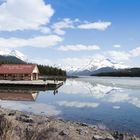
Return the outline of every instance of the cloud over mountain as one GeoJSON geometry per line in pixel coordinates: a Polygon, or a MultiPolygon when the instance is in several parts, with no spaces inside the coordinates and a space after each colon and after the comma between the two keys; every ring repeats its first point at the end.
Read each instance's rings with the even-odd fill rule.
{"type": "Polygon", "coordinates": [[[43,48],[53,46],[57,44],[62,41],[62,38],[56,35],[49,35],[47,36],[39,36],[27,39],[19,38],[7,38],[9,39],[4,38],[0,38],[0,46],[3,47],[13,48],[22,47],[29,46],[34,47],[38,47],[43,48]]]}
{"type": "Polygon", "coordinates": [[[72,45],[60,46],[58,49],[58,50],[63,51],[91,51],[100,50],[100,47],[97,45],[86,45],[78,44],[76,45],[72,45]]]}

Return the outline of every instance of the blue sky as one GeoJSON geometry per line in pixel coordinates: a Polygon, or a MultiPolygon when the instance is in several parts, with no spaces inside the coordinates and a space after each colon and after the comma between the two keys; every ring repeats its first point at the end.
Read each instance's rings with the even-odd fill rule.
{"type": "Polygon", "coordinates": [[[46,1],[40,0],[0,0],[0,45],[1,49],[5,49],[5,48],[18,50],[27,56],[30,60],[34,62],[52,65],[57,64],[65,65],[73,64],[78,65],[82,62],[84,63],[89,58],[108,58],[115,62],[130,66],[140,66],[140,39],[139,41],[140,33],[140,20],[139,16],[140,10],[140,0],[44,0],[46,1]]]}

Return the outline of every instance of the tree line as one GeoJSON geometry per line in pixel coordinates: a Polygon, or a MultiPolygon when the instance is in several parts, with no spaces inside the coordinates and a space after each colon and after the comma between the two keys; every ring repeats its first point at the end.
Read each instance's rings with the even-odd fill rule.
{"type": "Polygon", "coordinates": [[[92,75],[93,76],[107,76],[120,77],[140,77],[140,68],[129,68],[131,69],[127,69],[119,70],[115,72],[104,72],[92,75]]]}
{"type": "MultiPolygon", "coordinates": [[[[50,66],[43,65],[37,64],[38,66],[38,70],[39,68],[40,75],[45,76],[43,75],[52,76],[64,76],[65,78],[66,74],[66,71],[59,68],[54,67],[50,66]]],[[[27,62],[20,63],[19,61],[5,60],[0,60],[0,64],[33,64],[31,63],[25,63],[27,62]]]]}
{"type": "Polygon", "coordinates": [[[50,66],[40,65],[38,65],[38,68],[41,75],[45,75],[56,76],[66,76],[66,71],[62,70],[62,69],[50,66]]]}

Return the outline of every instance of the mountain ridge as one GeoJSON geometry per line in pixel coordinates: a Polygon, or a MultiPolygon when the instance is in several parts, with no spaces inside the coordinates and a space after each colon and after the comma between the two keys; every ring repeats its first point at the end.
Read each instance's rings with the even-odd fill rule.
{"type": "Polygon", "coordinates": [[[6,49],[1,49],[0,52],[0,56],[5,56],[3,57],[9,56],[13,56],[23,61],[27,62],[28,61],[26,56],[22,53],[17,50],[12,49],[14,50],[6,49]]]}
{"type": "Polygon", "coordinates": [[[85,76],[83,75],[88,76],[94,74],[96,74],[102,72],[110,72],[119,71],[117,70],[128,68],[127,66],[114,62],[107,58],[95,58],[93,59],[94,58],[90,59],[89,60],[88,64],[82,65],[84,66],[80,68],[79,66],[79,68],[73,67],[67,68],[67,71],[68,75],[81,75],[85,76]]]}

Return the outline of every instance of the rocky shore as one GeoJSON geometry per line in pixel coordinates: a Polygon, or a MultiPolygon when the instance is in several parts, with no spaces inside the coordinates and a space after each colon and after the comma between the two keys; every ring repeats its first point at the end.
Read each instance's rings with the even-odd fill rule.
{"type": "Polygon", "coordinates": [[[49,118],[46,116],[33,115],[17,111],[10,110],[2,108],[0,108],[0,140],[140,140],[140,138],[133,135],[134,136],[127,134],[120,133],[117,131],[113,131],[113,132],[106,130],[99,129],[97,126],[85,124],[83,123],[69,122],[71,121],[58,120],[49,118]]]}

